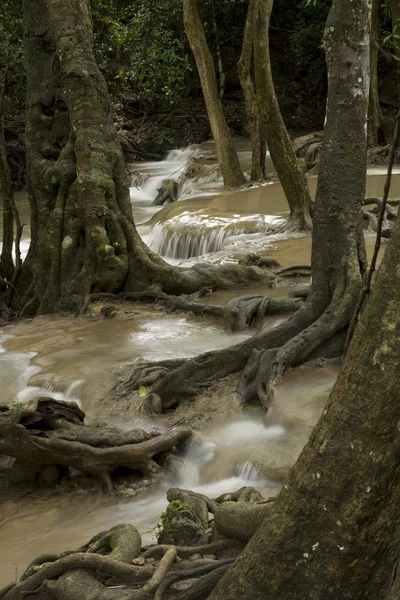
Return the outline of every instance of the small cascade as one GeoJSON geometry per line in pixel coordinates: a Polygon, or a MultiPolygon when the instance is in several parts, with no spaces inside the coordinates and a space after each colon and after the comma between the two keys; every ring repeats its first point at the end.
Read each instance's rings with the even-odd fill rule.
{"type": "Polygon", "coordinates": [[[165,179],[171,179],[179,180],[188,164],[192,156],[196,155],[197,150],[196,146],[191,146],[181,150],[177,149],[170,152],[164,161],[152,162],[135,165],[135,169],[132,175],[131,201],[135,203],[141,202],[148,203],[153,201],[157,195],[158,189],[165,179]]]}
{"type": "Polygon", "coordinates": [[[164,222],[157,223],[153,228],[147,240],[147,244],[153,251],[167,259],[178,260],[188,259],[206,254],[220,251],[231,237],[243,234],[266,233],[271,230],[278,220],[276,217],[265,215],[253,215],[245,217],[228,218],[220,217],[213,218],[202,215],[197,215],[186,211],[164,222]]]}

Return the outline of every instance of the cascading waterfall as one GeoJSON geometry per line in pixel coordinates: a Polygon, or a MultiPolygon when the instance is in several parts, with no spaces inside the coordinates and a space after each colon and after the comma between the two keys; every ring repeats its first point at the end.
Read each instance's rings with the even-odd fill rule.
{"type": "Polygon", "coordinates": [[[155,224],[146,242],[152,250],[167,259],[178,260],[183,260],[213,252],[217,252],[221,250],[229,238],[246,233],[265,233],[271,230],[276,224],[282,222],[281,218],[265,215],[253,215],[246,217],[235,215],[231,218],[215,217],[213,218],[196,214],[185,212],[164,222],[155,224]]]}

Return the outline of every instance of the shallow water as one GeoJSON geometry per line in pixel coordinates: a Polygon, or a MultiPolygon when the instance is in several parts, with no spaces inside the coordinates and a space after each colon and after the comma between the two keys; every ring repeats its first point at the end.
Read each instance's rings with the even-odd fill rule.
{"type": "Polygon", "coordinates": [[[153,528],[167,504],[164,491],[173,484],[195,490],[213,497],[249,485],[254,486],[267,496],[277,494],[282,484],[266,476],[265,469],[286,470],[294,462],[309,434],[310,426],[318,419],[336,376],[335,370],[326,369],[322,371],[288,375],[278,394],[274,409],[264,425],[259,414],[243,416],[224,425],[202,431],[198,442],[192,445],[183,458],[183,469],[178,479],[164,482],[154,490],[148,491],[136,501],[124,502],[95,493],[78,497],[51,499],[47,501],[25,498],[18,503],[9,502],[2,505],[0,511],[0,553],[2,557],[0,568],[0,586],[15,578],[16,573],[20,576],[23,570],[32,559],[43,552],[57,552],[78,547],[96,533],[119,523],[131,523],[138,527],[146,544],[154,540],[153,528]]]}
{"type": "MultiPolygon", "coordinates": [[[[182,457],[182,471],[177,479],[165,482],[128,502],[96,493],[41,499],[29,495],[18,502],[6,501],[0,507],[0,587],[20,575],[29,562],[39,554],[76,548],[97,532],[122,522],[135,523],[146,542],[152,540],[154,524],[166,506],[165,491],[172,483],[214,496],[251,484],[267,495],[276,494],[322,412],[337,374],[335,367],[317,370],[298,369],[286,375],[276,392],[273,405],[266,418],[257,407],[251,407],[242,415],[212,422],[182,457]]],[[[247,334],[226,334],[220,322],[188,316],[165,314],[161,307],[129,307],[129,318],[108,320],[99,317],[91,319],[40,318],[20,323],[0,332],[0,364],[1,402],[14,400],[25,401],[42,393],[81,403],[91,421],[101,421],[104,417],[97,402],[107,387],[114,368],[138,358],[190,357],[202,352],[225,347],[245,339],[247,334]]],[[[185,261],[188,266],[204,259],[216,263],[235,261],[244,253],[266,251],[283,266],[310,263],[311,237],[299,234],[266,234],[270,227],[282,220],[288,209],[280,184],[273,181],[258,187],[236,191],[223,191],[220,176],[215,164],[213,143],[208,142],[202,146],[173,151],[164,162],[135,165],[131,197],[139,233],[170,262],[185,261]],[[174,177],[177,181],[194,154],[200,167],[195,178],[180,182],[179,201],[162,209],[149,206],[164,178],[174,177]]],[[[308,280],[298,279],[272,289],[233,290],[216,292],[205,301],[223,305],[237,295],[259,293],[279,297],[286,295],[294,285],[308,280]]],[[[374,169],[368,174],[367,195],[382,194],[385,170],[374,169]]],[[[243,169],[250,169],[250,157],[248,140],[238,140],[239,155],[243,169]]],[[[393,178],[392,197],[400,196],[400,170],[393,178]]],[[[23,210],[23,221],[28,222],[26,195],[19,194],[18,201],[23,210]]],[[[376,237],[366,233],[367,250],[370,255],[376,237]]],[[[266,321],[266,327],[277,326],[283,317],[274,317],[266,321]]],[[[317,178],[309,177],[310,191],[315,194],[317,178]]],[[[24,231],[24,253],[29,243],[27,226],[24,231]]],[[[134,425],[125,421],[124,428],[134,425]]]]}

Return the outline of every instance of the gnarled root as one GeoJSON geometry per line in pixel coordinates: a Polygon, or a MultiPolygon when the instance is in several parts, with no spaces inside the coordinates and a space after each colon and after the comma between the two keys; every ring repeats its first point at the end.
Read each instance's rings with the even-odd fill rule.
{"type": "Polygon", "coordinates": [[[34,473],[47,473],[51,468],[71,467],[87,475],[99,478],[110,492],[112,488],[111,477],[112,472],[119,467],[124,467],[142,472],[145,476],[159,474],[160,468],[153,460],[189,439],[192,434],[191,430],[175,427],[161,435],[157,432],[148,433],[140,429],[125,431],[109,427],[89,427],[84,424],[84,414],[75,403],[58,402],[50,398],[39,398],[16,408],[5,408],[0,413],[0,453],[16,458],[16,465],[20,465],[34,473]]]}
{"type": "Polygon", "coordinates": [[[282,314],[294,312],[303,304],[301,298],[271,298],[258,295],[250,295],[248,296],[242,296],[232,299],[225,307],[224,313],[225,323],[225,329],[232,332],[241,332],[248,328],[258,328],[267,314],[282,314]]]}

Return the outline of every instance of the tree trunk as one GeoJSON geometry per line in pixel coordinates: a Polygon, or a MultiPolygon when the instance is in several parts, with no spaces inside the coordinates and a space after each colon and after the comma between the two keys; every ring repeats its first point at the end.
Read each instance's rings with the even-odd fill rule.
{"type": "Polygon", "coordinates": [[[370,63],[370,74],[371,78],[370,87],[369,112],[368,121],[368,146],[377,146],[379,143],[379,131],[381,127],[382,115],[379,99],[378,80],[378,46],[377,48],[379,29],[379,0],[373,0],[372,7],[371,32],[370,63]]]}
{"type": "Polygon", "coordinates": [[[13,249],[14,235],[14,220],[12,210],[12,202],[11,197],[13,193],[11,179],[8,166],[4,135],[4,131],[0,113],[0,185],[2,200],[3,224],[3,242],[0,259],[1,265],[1,270],[6,277],[8,281],[11,281],[14,271],[14,262],[12,253],[13,249]]]}
{"type": "MultiPolygon", "coordinates": [[[[393,35],[399,35],[400,25],[400,4],[399,0],[392,0],[390,5],[391,11],[392,31],[393,35]]],[[[400,57],[400,45],[396,37],[393,39],[394,47],[394,54],[398,57],[400,57]]]]}
{"type": "Polygon", "coordinates": [[[26,122],[28,189],[31,211],[31,245],[24,267],[23,287],[19,289],[22,297],[19,307],[23,315],[59,311],[77,312],[92,292],[142,291],[151,286],[168,293],[191,293],[206,287],[217,288],[241,286],[267,281],[270,277],[260,269],[228,266],[221,268],[207,266],[183,269],[170,266],[147,248],[141,240],[134,225],[129,194],[129,180],[122,152],[111,114],[106,83],[95,62],[92,45],[92,26],[89,0],[39,0],[34,3],[25,0],[24,7],[25,48],[28,83],[27,111],[26,122]]]}
{"type": "Polygon", "coordinates": [[[244,96],[252,146],[252,156],[251,181],[257,181],[266,178],[266,146],[261,129],[261,123],[260,112],[258,107],[252,72],[254,29],[254,12],[255,4],[254,0],[250,0],[248,9],[241,54],[238,64],[238,72],[244,96]]]}
{"type": "Polygon", "coordinates": [[[225,186],[236,187],[243,185],[246,181],[240,166],[238,158],[230,132],[224,116],[222,104],[219,94],[213,58],[209,50],[198,10],[197,0],[184,0],[183,4],[184,12],[184,24],[186,33],[195,58],[205,101],[209,118],[212,134],[215,142],[225,186]]]}
{"type": "Polygon", "coordinates": [[[398,425],[400,421],[400,356],[398,350],[400,338],[400,313],[396,304],[400,293],[400,225],[397,221],[374,286],[326,409],[289,477],[287,483],[272,508],[271,512],[232,569],[212,596],[213,600],[234,599],[249,600],[301,600],[305,598],[330,600],[385,600],[398,597],[393,580],[400,561],[400,475],[399,466],[400,444],[398,425]]]}
{"type": "Polygon", "coordinates": [[[296,156],[279,108],[275,92],[271,69],[269,46],[269,24],[274,0],[255,0],[254,44],[255,74],[257,99],[261,117],[262,130],[274,165],[280,180],[290,207],[291,215],[289,229],[312,229],[311,215],[312,209],[311,199],[306,178],[298,164],[296,156]]]}
{"type": "Polygon", "coordinates": [[[2,86],[0,92],[0,187],[2,198],[3,226],[3,235],[1,255],[0,259],[2,272],[10,282],[14,272],[14,263],[12,254],[14,238],[14,233],[13,229],[14,221],[12,210],[13,196],[11,177],[8,164],[3,124],[4,100],[6,89],[8,73],[8,69],[6,68],[3,78],[2,86]]]}

